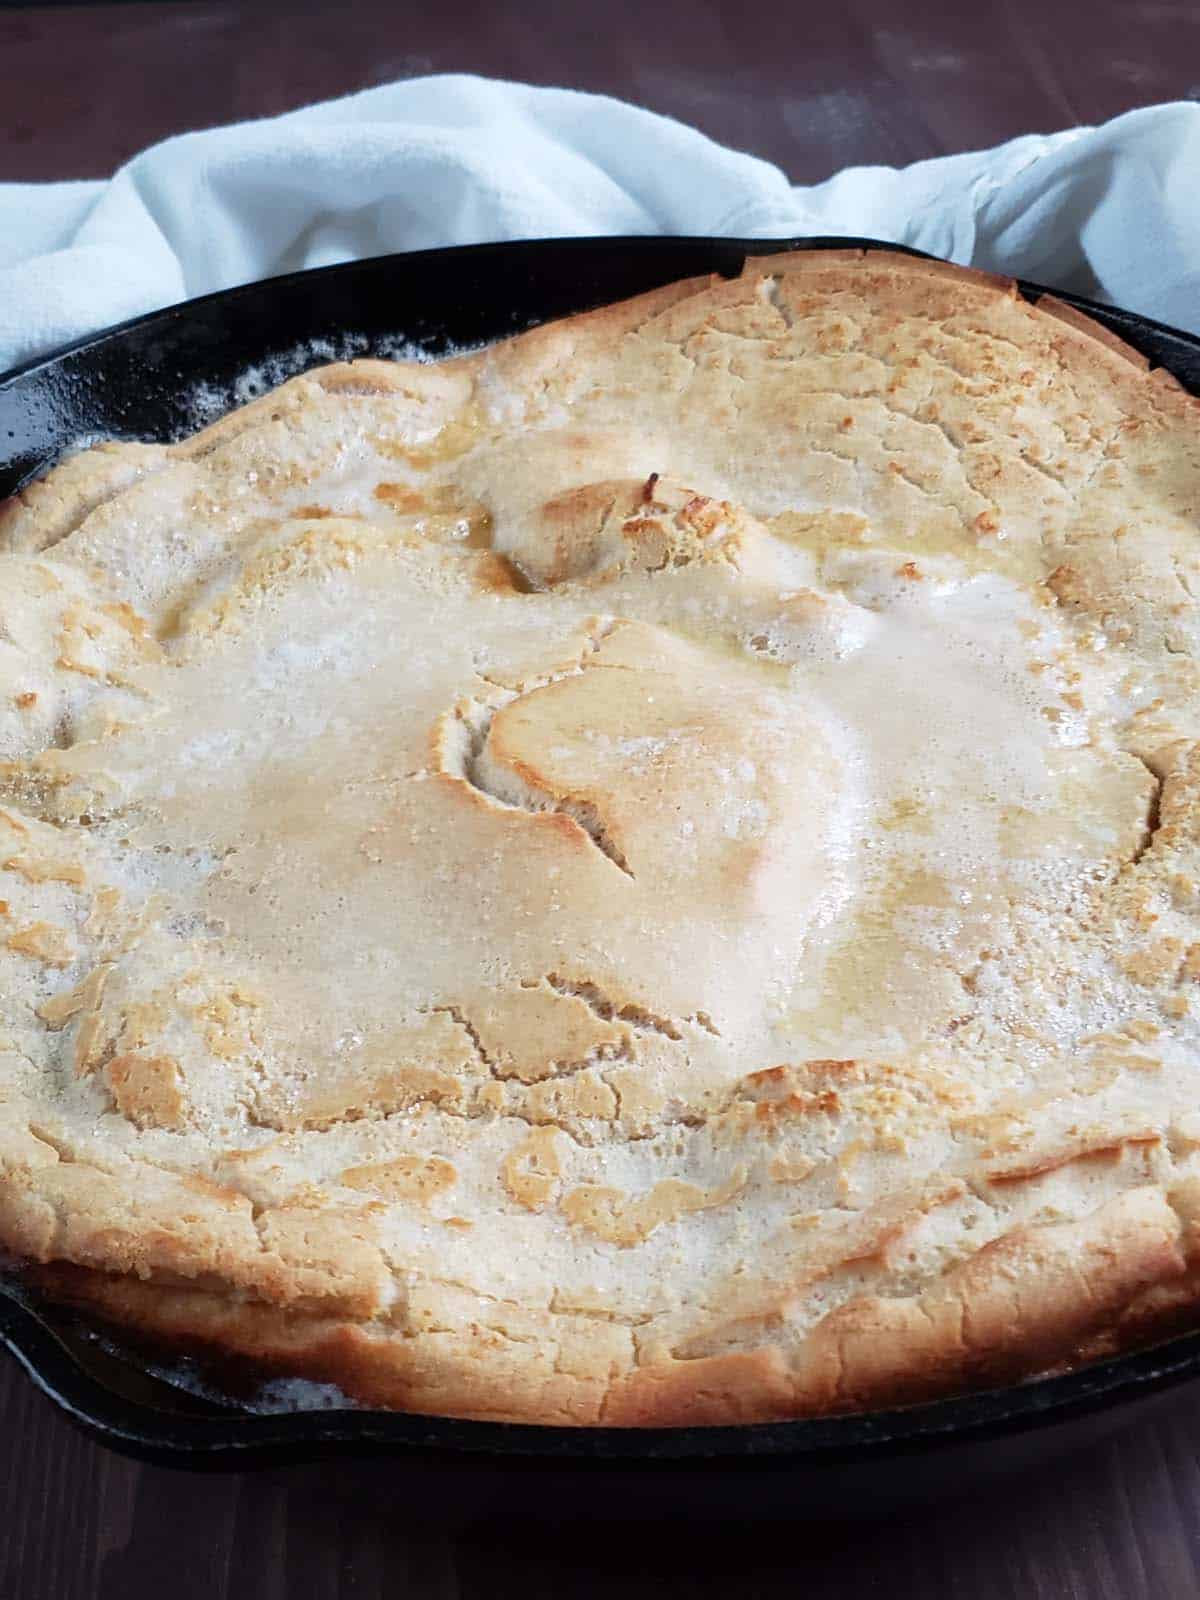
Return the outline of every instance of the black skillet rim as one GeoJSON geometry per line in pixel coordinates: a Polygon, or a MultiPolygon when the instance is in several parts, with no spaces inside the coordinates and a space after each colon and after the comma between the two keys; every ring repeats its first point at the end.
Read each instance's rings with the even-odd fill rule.
{"type": "Polygon", "coordinates": [[[1011,1438],[1144,1401],[1200,1377],[1200,1331],[1062,1374],[892,1410],[772,1423],[644,1429],[554,1426],[478,1421],[356,1409],[259,1414],[182,1415],[130,1400],[92,1375],[47,1320],[0,1289],[0,1342],[57,1408],[88,1434],[118,1451],[160,1464],[223,1469],[297,1464],[331,1458],[502,1463],[515,1469],[560,1466],[669,1466],[697,1470],[735,1463],[741,1468],[817,1468],[911,1460],[945,1449],[1011,1438]]]}
{"type": "MultiPolygon", "coordinates": [[[[41,1391],[81,1428],[118,1450],[149,1460],[188,1466],[238,1467],[311,1460],[330,1456],[502,1461],[512,1465],[670,1464],[698,1469],[730,1462],[794,1467],[879,1462],[1045,1428],[1140,1400],[1200,1376],[1200,1331],[1086,1366],[1073,1372],[887,1411],[763,1424],[635,1430],[481,1422],[363,1410],[317,1410],[261,1415],[213,1407],[209,1415],[186,1414],[130,1399],[94,1375],[77,1351],[88,1325],[61,1323],[8,1292],[0,1276],[0,1345],[12,1354],[41,1391]]],[[[526,261],[546,252],[571,256],[619,252],[671,259],[671,271],[656,282],[712,271],[734,276],[747,258],[796,249],[877,249],[923,254],[891,242],[862,238],[727,239],[639,236],[628,238],[541,240],[452,247],[322,268],[227,290],[130,320],[0,375],[0,408],[38,378],[129,341],[169,337],[190,318],[231,303],[301,287],[316,294],[332,277],[438,268],[448,257],[526,261]]],[[[1094,318],[1200,392],[1200,338],[1121,309],[1019,280],[1020,292],[1034,300],[1047,292],[1094,318]]],[[[262,357],[243,355],[229,367],[230,374],[262,357]]],[[[176,1393],[163,1383],[163,1396],[177,1402],[176,1393]]],[[[6,465],[0,436],[0,475],[6,465]]]]}

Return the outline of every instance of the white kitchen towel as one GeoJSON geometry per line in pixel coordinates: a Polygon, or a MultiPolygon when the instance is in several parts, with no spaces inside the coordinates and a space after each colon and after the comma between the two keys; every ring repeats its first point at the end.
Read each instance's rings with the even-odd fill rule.
{"type": "Polygon", "coordinates": [[[721,146],[678,122],[606,97],[460,76],[435,76],[401,82],[271,119],[172,138],[140,154],[107,182],[0,185],[0,370],[120,320],[185,298],[290,270],[401,250],[509,238],[603,234],[866,235],[914,245],[945,257],[1083,292],[1200,332],[1200,106],[1182,102],[1132,112],[1098,128],[1025,136],[990,151],[928,161],[900,169],[852,168],[815,187],[793,187],[777,167],[721,146]]]}

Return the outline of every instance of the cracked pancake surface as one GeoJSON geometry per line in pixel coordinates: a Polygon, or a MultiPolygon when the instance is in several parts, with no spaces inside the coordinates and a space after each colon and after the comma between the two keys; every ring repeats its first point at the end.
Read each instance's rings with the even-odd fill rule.
{"type": "Polygon", "coordinates": [[[168,1339],[249,1355],[271,1370],[330,1380],[365,1402],[461,1416],[626,1425],[761,1420],[906,1401],[1063,1366],[1189,1322],[1200,1282],[1200,1116],[1194,990],[1200,975],[1200,687],[1197,653],[1200,409],[1173,383],[1065,307],[1026,304],[1003,282],[902,257],[834,251],[750,263],[738,280],[688,282],[434,366],[363,361],[310,373],[177,446],[106,445],[73,458],[0,512],[0,1245],[31,1264],[46,1290],[168,1339]]]}

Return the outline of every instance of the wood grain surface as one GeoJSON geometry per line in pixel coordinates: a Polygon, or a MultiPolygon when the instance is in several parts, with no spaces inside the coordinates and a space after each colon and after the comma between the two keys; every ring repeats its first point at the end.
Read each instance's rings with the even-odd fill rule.
{"type": "MultiPolygon", "coordinates": [[[[442,0],[421,7],[385,0],[282,4],[277,0],[179,0],[166,4],[0,7],[0,180],[102,176],[148,142],[182,130],[281,111],[317,98],[428,71],[474,71],[614,93],[693,123],[715,138],[775,161],[796,181],[817,181],[847,163],[901,163],[1116,114],[1156,100],[1200,97],[1200,0],[1011,0],[847,0],[811,8],[793,0],[608,0],[599,8],[558,0],[442,0]]],[[[204,1477],[133,1465],[84,1440],[0,1354],[0,1600],[380,1600],[412,1595],[424,1600],[549,1600],[564,1596],[764,1597],[795,1593],[809,1600],[894,1596],[955,1600],[1183,1600],[1200,1595],[1200,1394],[1179,1398],[1161,1415],[1087,1454],[950,1506],[939,1503],[874,1526],[805,1523],[771,1531],[696,1525],[686,1538],[650,1539],[640,1530],[518,1527],[454,1536],[414,1523],[390,1491],[386,1467],[355,1475],[340,1468],[204,1477]]]]}
{"type": "Polygon", "coordinates": [[[1177,1402],[1155,1423],[1130,1428],[1096,1449],[952,1503],[942,1502],[874,1524],[797,1521],[784,1527],[695,1525],[672,1533],[652,1528],[522,1525],[451,1535],[406,1516],[382,1465],[356,1470],[336,1466],[212,1476],[139,1466],[85,1440],[0,1356],[0,1595],[6,1600],[418,1600],[528,1600],[620,1596],[620,1600],[757,1600],[793,1594],[811,1600],[904,1596],[904,1600],[1189,1600],[1200,1592],[1200,1396],[1177,1402]]]}
{"type": "Polygon", "coordinates": [[[798,0],[607,0],[598,6],[561,0],[444,0],[418,5],[399,0],[177,0],[170,4],[0,6],[0,180],[101,176],[153,140],[188,129],[277,113],[317,99],[427,72],[467,71],[615,94],[693,123],[714,138],[777,162],[796,182],[818,181],[848,163],[899,163],[992,144],[1019,134],[1102,120],[1138,105],[1200,95],[1200,6],[1193,0],[854,0],[808,5],[798,0]]]}

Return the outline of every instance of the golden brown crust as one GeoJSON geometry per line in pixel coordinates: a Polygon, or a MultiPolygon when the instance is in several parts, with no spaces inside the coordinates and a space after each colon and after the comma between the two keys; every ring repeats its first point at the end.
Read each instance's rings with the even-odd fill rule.
{"type": "Polygon", "coordinates": [[[154,1336],[246,1355],[270,1370],[333,1381],[362,1402],[451,1415],[630,1426],[742,1422],[902,1403],[1055,1369],[1190,1324],[1200,1281],[1200,1116],[1193,1110],[1200,958],[1199,432],[1197,403],[1093,322],[1049,297],[1030,307],[1006,280],[884,252],[837,250],[751,261],[739,279],[694,279],[436,366],[358,361],[309,373],[174,447],[107,446],[74,458],[0,514],[0,1240],[34,1264],[45,1289],[154,1336]]]}
{"type": "Polygon", "coordinates": [[[610,1340],[608,1382],[592,1366],[576,1374],[523,1362],[516,1373],[489,1370],[487,1347],[466,1340],[431,1367],[406,1334],[326,1318],[301,1320],[260,1304],[230,1305],[226,1300],[185,1288],[167,1288],[61,1266],[42,1270],[37,1279],[50,1294],[176,1346],[234,1352],[282,1373],[336,1383],[362,1404],[494,1420],[536,1420],[638,1427],[725,1425],[881,1408],[1009,1382],[1149,1341],[1187,1325],[1200,1302],[1200,1278],[1185,1254],[1179,1217],[1157,1189],[1128,1192],[1086,1222],[1023,1230],[993,1242],[922,1297],[854,1300],[820,1322],[790,1360],[773,1345],[682,1361],[655,1349],[631,1366],[627,1340],[610,1340]]]}

